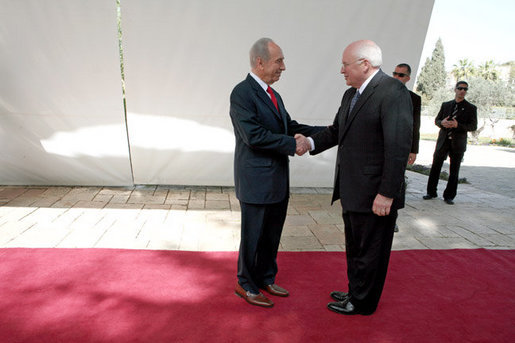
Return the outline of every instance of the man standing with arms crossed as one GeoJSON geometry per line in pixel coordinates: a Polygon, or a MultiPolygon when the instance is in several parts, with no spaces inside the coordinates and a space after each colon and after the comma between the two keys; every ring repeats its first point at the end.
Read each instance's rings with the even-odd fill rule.
{"type": "Polygon", "coordinates": [[[305,153],[305,149],[300,149],[297,140],[292,136],[296,134],[311,135],[324,128],[300,124],[290,118],[280,95],[269,86],[278,81],[285,67],[282,49],[269,38],[261,38],[253,45],[250,51],[251,70],[246,79],[238,84],[233,90],[230,97],[230,113],[236,140],[234,165],[235,191],[241,207],[241,238],[238,261],[237,282],[235,293],[252,305],[272,307],[274,303],[259,291],[262,289],[274,296],[286,297],[290,292],[274,283],[278,269],[276,259],[283,226],[286,217],[289,195],[289,156],[305,153]]]}

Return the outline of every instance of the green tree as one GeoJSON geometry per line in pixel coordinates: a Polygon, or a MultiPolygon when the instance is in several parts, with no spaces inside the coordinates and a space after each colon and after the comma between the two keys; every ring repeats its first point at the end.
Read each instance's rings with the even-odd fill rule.
{"type": "Polygon", "coordinates": [[[477,74],[481,77],[487,80],[491,80],[496,81],[499,77],[499,73],[493,61],[491,60],[489,61],[484,62],[484,64],[480,65],[477,71],[477,74]]]}
{"type": "Polygon", "coordinates": [[[456,79],[457,80],[465,80],[477,74],[476,68],[474,66],[471,61],[470,61],[466,58],[458,61],[458,63],[453,65],[453,68],[451,72],[456,79]]]}
{"type": "Polygon", "coordinates": [[[447,76],[445,69],[445,60],[443,44],[440,37],[435,45],[431,58],[426,59],[426,61],[418,77],[416,90],[422,95],[425,100],[431,100],[438,89],[445,88],[447,76]]]}
{"type": "Polygon", "coordinates": [[[434,117],[436,117],[441,107],[442,103],[448,101],[454,97],[454,93],[450,88],[446,87],[442,87],[434,92],[433,97],[428,103],[424,106],[423,115],[428,115],[434,117]]]}
{"type": "Polygon", "coordinates": [[[509,71],[507,76],[508,78],[508,82],[513,85],[515,84],[515,61],[510,61],[500,65],[504,67],[509,67],[509,71]]]}
{"type": "Polygon", "coordinates": [[[483,119],[483,125],[486,123],[491,126],[492,131],[492,135],[494,134],[495,124],[497,124],[502,117],[502,116],[497,113],[495,107],[505,106],[509,107],[513,106],[515,97],[510,85],[499,79],[492,80],[481,76],[474,76],[469,81],[469,91],[467,95],[467,100],[476,105],[478,109],[478,117],[483,119]]]}

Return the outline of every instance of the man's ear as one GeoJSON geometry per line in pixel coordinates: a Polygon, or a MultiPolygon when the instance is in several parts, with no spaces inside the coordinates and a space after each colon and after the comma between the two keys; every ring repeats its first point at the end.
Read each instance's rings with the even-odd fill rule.
{"type": "Polygon", "coordinates": [[[261,57],[257,57],[256,60],[256,66],[258,69],[262,69],[263,67],[263,59],[261,57]]]}
{"type": "Polygon", "coordinates": [[[368,72],[372,66],[371,65],[369,61],[365,59],[366,60],[363,60],[362,64],[365,68],[365,73],[369,73],[368,72]]]}

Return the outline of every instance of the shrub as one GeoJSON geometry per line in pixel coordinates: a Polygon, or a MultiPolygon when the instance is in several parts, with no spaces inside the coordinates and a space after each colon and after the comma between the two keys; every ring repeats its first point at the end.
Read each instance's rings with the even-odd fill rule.
{"type": "Polygon", "coordinates": [[[497,142],[498,145],[505,146],[511,146],[512,143],[511,140],[502,138],[497,142]]]}
{"type": "MultiPolygon", "coordinates": [[[[429,175],[430,171],[430,167],[425,166],[417,164],[413,164],[415,165],[407,165],[407,170],[408,170],[419,173],[425,175],[429,175]]],[[[448,175],[447,171],[441,171],[439,179],[448,181],[448,175]]],[[[458,181],[459,184],[469,184],[469,183],[466,178],[459,178],[458,181]]]]}
{"type": "Polygon", "coordinates": [[[499,140],[495,139],[491,139],[488,143],[494,145],[498,145],[507,147],[511,147],[512,146],[512,142],[510,139],[500,138],[499,140]]]}

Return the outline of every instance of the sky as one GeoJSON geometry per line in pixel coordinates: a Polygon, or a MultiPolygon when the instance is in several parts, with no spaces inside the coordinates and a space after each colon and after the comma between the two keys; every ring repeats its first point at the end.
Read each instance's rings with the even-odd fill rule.
{"type": "Polygon", "coordinates": [[[459,60],[466,58],[477,65],[489,60],[501,64],[515,59],[515,0],[435,0],[434,6],[420,62],[419,71],[425,63],[427,57],[431,57],[432,52],[439,37],[441,37],[444,48],[446,70],[450,71],[459,60]]]}

